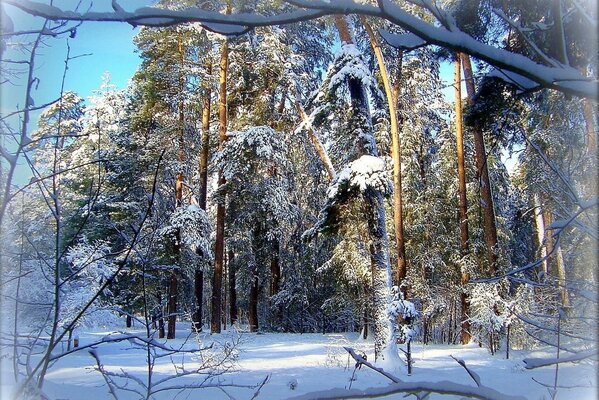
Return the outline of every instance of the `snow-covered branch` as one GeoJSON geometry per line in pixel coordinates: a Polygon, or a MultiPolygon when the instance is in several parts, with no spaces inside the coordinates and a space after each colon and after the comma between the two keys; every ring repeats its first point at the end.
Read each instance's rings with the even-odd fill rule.
{"type": "Polygon", "coordinates": [[[333,389],[309,393],[299,396],[291,398],[291,400],[336,399],[342,398],[347,399],[377,398],[399,393],[412,394],[418,396],[424,392],[461,396],[468,398],[473,398],[491,400],[495,399],[510,400],[521,400],[525,398],[521,396],[511,396],[481,385],[480,379],[477,374],[467,368],[463,361],[454,358],[469,374],[477,384],[477,387],[470,386],[448,381],[432,382],[403,382],[398,378],[382,369],[375,366],[367,361],[350,348],[344,347],[359,365],[364,365],[392,380],[393,384],[383,387],[360,389],[333,389]]]}
{"type": "Polygon", "coordinates": [[[488,400],[525,400],[524,396],[513,396],[502,393],[488,387],[476,387],[457,383],[449,381],[440,381],[438,382],[407,382],[395,383],[387,386],[362,389],[333,389],[314,392],[291,398],[290,400],[337,399],[341,398],[346,399],[358,399],[377,398],[401,393],[419,395],[423,392],[460,396],[468,398],[472,398],[488,400]]]}
{"type": "MultiPolygon", "coordinates": [[[[318,18],[325,15],[340,14],[359,14],[380,17],[414,34],[428,43],[447,48],[453,51],[466,53],[499,68],[515,73],[536,82],[543,87],[555,89],[565,93],[597,100],[599,83],[596,79],[584,76],[574,68],[561,65],[542,65],[523,55],[510,52],[481,42],[458,29],[453,21],[448,21],[449,27],[437,26],[427,22],[411,14],[394,2],[387,0],[378,1],[378,6],[367,5],[353,0],[342,0],[331,2],[316,0],[289,0],[285,2],[307,9],[285,12],[270,16],[243,13],[227,15],[195,8],[180,10],[173,10],[145,7],[129,12],[121,8],[108,12],[91,12],[81,13],[65,10],[36,1],[26,0],[5,0],[6,4],[20,9],[32,15],[54,20],[83,21],[108,21],[125,22],[135,25],[166,26],[197,21],[210,30],[225,34],[241,34],[253,27],[294,23],[318,18]]],[[[385,37],[392,46],[395,34],[387,33],[385,37]]]]}
{"type": "Polygon", "coordinates": [[[561,363],[576,362],[595,357],[599,354],[599,350],[595,348],[590,350],[584,351],[575,354],[559,357],[561,358],[529,358],[523,359],[524,365],[525,363],[525,368],[530,369],[541,368],[539,367],[549,366],[561,363]]]}

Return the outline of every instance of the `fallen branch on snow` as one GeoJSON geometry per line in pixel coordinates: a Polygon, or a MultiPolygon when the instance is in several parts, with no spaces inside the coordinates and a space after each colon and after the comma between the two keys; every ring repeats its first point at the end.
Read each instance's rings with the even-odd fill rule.
{"type": "Polygon", "coordinates": [[[468,369],[463,361],[455,359],[469,374],[477,384],[479,386],[474,387],[449,381],[429,382],[403,382],[397,377],[375,366],[356,353],[352,348],[344,347],[359,365],[363,365],[383,375],[394,383],[384,387],[378,387],[363,389],[345,389],[337,388],[309,393],[299,396],[291,398],[290,400],[341,399],[357,399],[376,398],[400,393],[411,394],[421,398],[423,393],[434,393],[448,395],[452,395],[487,400],[525,400],[524,396],[512,396],[499,392],[494,389],[481,385],[477,374],[468,369]]]}
{"type": "Polygon", "coordinates": [[[583,351],[575,354],[564,356],[559,358],[528,358],[523,360],[526,369],[531,369],[563,363],[570,362],[575,362],[584,360],[589,358],[596,357],[599,353],[599,349],[590,349],[592,350],[583,351]]]}

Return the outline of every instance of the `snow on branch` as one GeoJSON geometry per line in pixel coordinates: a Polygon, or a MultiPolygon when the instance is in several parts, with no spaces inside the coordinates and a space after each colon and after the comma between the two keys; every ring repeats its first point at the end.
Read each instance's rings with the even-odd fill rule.
{"type": "Polygon", "coordinates": [[[599,349],[590,349],[592,350],[582,351],[571,355],[563,356],[559,358],[529,358],[523,359],[524,364],[526,369],[533,369],[563,363],[580,361],[591,358],[599,356],[599,349]]]}
{"type": "Polygon", "coordinates": [[[225,15],[217,12],[204,10],[197,7],[192,7],[181,10],[176,10],[151,7],[142,7],[130,12],[119,6],[114,11],[98,12],[91,11],[82,13],[63,10],[61,8],[36,1],[24,0],[5,0],[6,4],[16,7],[31,15],[45,18],[51,20],[71,21],[126,22],[134,26],[142,26],[163,27],[192,22],[200,22],[207,30],[227,35],[238,35],[247,32],[249,28],[291,23],[314,19],[327,14],[317,10],[298,10],[273,16],[264,16],[257,14],[242,13],[231,15],[225,15]]]}
{"type": "Polygon", "coordinates": [[[368,155],[364,155],[352,162],[340,172],[337,179],[331,186],[328,191],[328,198],[335,198],[339,192],[341,187],[347,187],[347,189],[358,189],[361,193],[369,189],[373,189],[381,192],[385,195],[390,195],[392,192],[392,184],[388,178],[385,162],[382,158],[368,155]]]}
{"type": "MultiPolygon", "coordinates": [[[[31,0],[5,0],[4,3],[20,9],[28,14],[53,20],[68,21],[105,21],[126,22],[133,25],[158,26],[168,26],[191,22],[199,22],[208,29],[224,34],[240,34],[254,27],[286,24],[315,19],[322,16],[342,13],[368,15],[382,18],[410,32],[430,44],[438,45],[454,51],[463,52],[486,62],[498,68],[513,72],[536,82],[541,86],[558,90],[562,92],[595,100],[599,99],[599,81],[593,78],[584,76],[574,68],[562,65],[541,65],[523,55],[510,52],[481,42],[458,29],[453,21],[447,21],[448,27],[433,25],[404,10],[401,6],[389,0],[379,0],[375,6],[349,0],[339,0],[332,2],[309,0],[286,0],[287,3],[306,9],[283,12],[277,15],[266,16],[258,14],[242,13],[226,15],[193,7],[181,10],[172,10],[149,7],[143,7],[129,13],[120,7],[110,12],[89,12],[81,13],[63,10],[57,7],[31,0]]],[[[383,36],[391,42],[395,34],[388,33],[383,36]]]]}
{"type": "Polygon", "coordinates": [[[386,196],[392,194],[393,186],[390,180],[385,161],[382,158],[368,155],[363,155],[358,159],[353,161],[342,170],[331,184],[327,192],[328,199],[326,204],[320,213],[320,218],[314,227],[305,232],[302,236],[304,240],[311,240],[317,233],[334,232],[337,228],[339,224],[338,217],[339,207],[358,195],[370,190],[379,192],[386,196]]]}
{"type": "MultiPolygon", "coordinates": [[[[287,0],[287,2],[305,8],[325,11],[330,14],[339,13],[354,13],[374,16],[382,18],[410,32],[429,44],[437,45],[458,52],[466,53],[499,68],[516,73],[533,81],[544,87],[555,89],[562,92],[597,100],[599,96],[599,83],[596,79],[584,76],[574,68],[562,65],[541,65],[523,55],[500,49],[477,40],[452,25],[448,28],[431,24],[411,14],[394,2],[389,0],[378,0],[378,7],[365,5],[358,1],[346,0],[331,2],[312,0],[287,0]]],[[[402,44],[401,35],[388,32],[381,36],[392,45],[396,37],[402,44]]]]}

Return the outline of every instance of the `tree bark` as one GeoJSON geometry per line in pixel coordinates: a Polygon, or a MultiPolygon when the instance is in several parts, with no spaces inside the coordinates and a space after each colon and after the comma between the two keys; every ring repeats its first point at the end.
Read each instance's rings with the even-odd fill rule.
{"type": "MultiPolygon", "coordinates": [[[[545,232],[545,243],[547,259],[547,274],[551,275],[555,275],[554,256],[554,243],[552,235],[545,232]]],[[[546,229],[551,226],[552,222],[552,218],[549,210],[542,206],[543,213],[542,216],[545,228],[546,229]]]]}
{"type": "MultiPolygon", "coordinates": [[[[461,78],[461,64],[460,55],[456,53],[456,58],[454,62],[455,113],[457,156],[459,204],[460,252],[462,258],[466,257],[469,252],[469,235],[467,209],[467,200],[464,151],[463,134],[463,128],[461,78]]],[[[461,304],[461,327],[460,338],[462,344],[467,344],[471,341],[470,328],[470,323],[468,320],[470,301],[465,287],[470,279],[469,273],[462,265],[461,276],[461,292],[460,296],[461,304]]]]}
{"type": "MultiPolygon", "coordinates": [[[[372,272],[373,307],[375,355],[375,360],[382,359],[392,363],[399,362],[395,340],[397,328],[395,317],[390,314],[388,309],[391,293],[391,269],[388,250],[389,246],[385,222],[384,198],[381,192],[372,188],[367,188],[362,195],[364,202],[364,213],[366,217],[370,242],[370,256],[372,272]]],[[[365,129],[361,136],[357,150],[358,156],[366,155],[379,156],[376,147],[371,145],[372,129],[368,120],[370,115],[367,97],[361,82],[351,76],[348,80],[348,84],[351,101],[352,117],[356,130],[365,129]]]]}
{"type": "Polygon", "coordinates": [[[278,240],[275,240],[275,243],[273,245],[273,250],[270,267],[271,271],[271,279],[270,292],[270,296],[276,295],[279,291],[281,275],[279,252],[280,248],[278,240]]]}
{"type": "Polygon", "coordinates": [[[351,34],[345,16],[338,14],[334,16],[335,23],[342,43],[351,44],[353,43],[352,35],[351,34]]]}
{"type": "Polygon", "coordinates": [[[236,268],[234,262],[234,254],[232,250],[229,250],[229,295],[230,317],[230,322],[232,327],[237,321],[238,317],[237,297],[236,282],[236,268]]]}
{"type": "Polygon", "coordinates": [[[162,292],[160,289],[157,294],[158,308],[159,312],[158,319],[158,321],[159,339],[165,338],[166,334],[165,331],[163,309],[164,311],[163,305],[162,292]]]}
{"type": "Polygon", "coordinates": [[[558,242],[555,250],[556,256],[557,276],[561,303],[563,307],[570,307],[570,301],[568,291],[566,285],[566,272],[563,255],[560,244],[558,242]]]}
{"type": "MultiPolygon", "coordinates": [[[[185,135],[184,105],[183,94],[185,89],[184,62],[184,51],[183,38],[181,33],[178,34],[178,50],[180,59],[179,88],[179,100],[178,105],[179,129],[178,142],[179,146],[178,153],[178,161],[184,161],[185,157],[184,147],[185,135]]],[[[177,269],[173,269],[170,274],[168,296],[168,305],[167,310],[168,316],[167,339],[174,339],[176,330],[178,284],[177,269]]],[[[178,172],[176,177],[175,196],[175,203],[176,207],[182,206],[184,176],[182,172],[178,172]]],[[[181,244],[180,232],[177,230],[176,238],[176,242],[174,246],[174,250],[177,266],[181,266],[181,244]]]]}
{"type": "Polygon", "coordinates": [[[258,314],[257,310],[258,302],[258,289],[259,291],[258,282],[258,272],[256,268],[252,272],[252,281],[250,289],[249,308],[249,328],[250,332],[257,332],[259,327],[258,320],[258,314]]]}
{"type": "MultiPolygon", "coordinates": [[[[203,210],[206,210],[207,191],[208,173],[209,146],[210,144],[210,122],[211,100],[211,88],[210,84],[205,84],[202,103],[202,136],[201,140],[202,144],[199,169],[200,177],[200,182],[199,205],[203,210]]],[[[212,64],[209,60],[206,67],[206,73],[208,76],[212,75],[212,64]]]]}
{"type": "MultiPolygon", "coordinates": [[[[202,103],[202,135],[201,140],[202,146],[201,150],[199,170],[200,180],[199,207],[206,211],[207,195],[208,169],[209,148],[210,140],[210,119],[211,97],[211,91],[210,84],[205,84],[202,103]]],[[[199,268],[197,268],[194,275],[194,295],[196,303],[196,309],[192,315],[193,329],[197,332],[202,331],[203,313],[203,308],[204,272],[199,268]]],[[[206,66],[206,73],[209,77],[212,73],[212,64],[209,59],[206,66]]]]}
{"type": "MultiPolygon", "coordinates": [[[[401,145],[399,135],[399,125],[397,115],[396,104],[398,96],[394,96],[383,55],[375,35],[366,18],[362,15],[360,19],[368,35],[370,43],[376,57],[388,105],[390,119],[391,153],[393,164],[393,208],[396,248],[397,250],[397,285],[403,293],[404,298],[407,298],[407,286],[404,281],[407,274],[407,265],[405,247],[403,216],[401,162],[401,145]]],[[[400,58],[400,72],[401,70],[402,61],[400,58]]]]}
{"type": "Polygon", "coordinates": [[[311,124],[307,123],[308,118],[304,110],[299,101],[299,97],[297,87],[294,86],[294,102],[296,109],[302,120],[306,125],[308,137],[318,156],[326,169],[329,182],[335,178],[335,173],[334,168],[330,159],[324,147],[314,131],[311,124]]]}
{"type": "MultiPolygon", "coordinates": [[[[478,121],[474,121],[472,129],[475,151],[475,161],[477,169],[477,175],[480,185],[481,204],[483,211],[483,220],[484,236],[487,250],[488,272],[489,276],[495,276],[497,272],[497,256],[495,252],[497,249],[497,232],[491,186],[488,171],[487,159],[482,128],[478,121]]],[[[471,64],[469,56],[461,52],[461,57],[464,70],[468,101],[472,103],[475,93],[475,89],[471,64]]]]}
{"type": "Polygon", "coordinates": [[[548,273],[548,267],[547,252],[545,240],[545,225],[544,220],[543,209],[540,201],[540,197],[536,192],[533,196],[533,204],[535,211],[535,220],[537,236],[538,245],[540,250],[540,256],[543,260],[541,265],[542,271],[546,276],[548,273]]]}
{"type": "MultiPolygon", "coordinates": [[[[222,277],[224,257],[225,206],[224,199],[220,199],[217,205],[215,256],[215,263],[212,286],[211,311],[212,311],[211,322],[211,333],[220,333],[221,329],[222,301],[221,302],[222,290],[222,277]]],[[[222,149],[227,138],[226,134],[227,130],[227,84],[228,62],[228,55],[229,51],[227,39],[225,39],[222,46],[220,61],[219,94],[219,149],[222,149]]],[[[221,169],[218,178],[218,186],[221,187],[225,184],[225,179],[221,169]]],[[[230,14],[232,8],[228,1],[226,13],[230,14]]]]}

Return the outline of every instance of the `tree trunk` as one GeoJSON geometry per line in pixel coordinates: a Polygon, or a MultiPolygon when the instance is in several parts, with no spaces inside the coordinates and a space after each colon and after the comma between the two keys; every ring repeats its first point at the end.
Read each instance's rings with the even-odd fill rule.
{"type": "Polygon", "coordinates": [[[548,267],[547,252],[545,240],[545,226],[544,222],[543,209],[541,204],[539,195],[535,193],[533,196],[533,204],[535,211],[535,220],[537,236],[538,245],[540,250],[540,257],[543,259],[542,264],[542,271],[546,277],[548,273],[548,267]]]}
{"type": "MultiPolygon", "coordinates": [[[[455,111],[457,153],[459,204],[460,252],[462,259],[468,255],[469,251],[469,240],[467,208],[467,197],[463,135],[462,114],[461,67],[460,55],[456,53],[456,58],[454,62],[455,111]]],[[[465,288],[470,278],[469,272],[462,265],[461,276],[461,292],[460,296],[461,304],[461,329],[460,336],[462,344],[467,344],[471,341],[470,328],[470,323],[468,320],[470,302],[465,288]]]]}
{"type": "Polygon", "coordinates": [[[178,282],[176,272],[172,271],[170,276],[169,287],[168,296],[169,294],[168,303],[168,320],[167,335],[167,339],[175,339],[176,323],[176,312],[177,300],[178,282]]]}
{"type": "Polygon", "coordinates": [[[192,315],[192,331],[197,332],[202,332],[203,300],[203,286],[204,276],[203,272],[199,268],[194,271],[194,295],[196,303],[196,308],[192,315]]]}
{"type": "MultiPolygon", "coordinates": [[[[553,237],[550,233],[549,235],[545,231],[545,245],[547,257],[547,275],[556,275],[554,263],[554,244],[553,237]]],[[[552,222],[552,217],[550,211],[542,207],[543,212],[542,216],[544,225],[546,229],[551,226],[552,222]]]]}
{"type": "MultiPolygon", "coordinates": [[[[483,209],[483,220],[484,236],[487,250],[488,272],[489,276],[495,276],[497,272],[497,257],[496,253],[498,240],[494,209],[494,205],[490,181],[488,171],[487,159],[482,128],[477,121],[474,121],[472,128],[475,151],[475,159],[477,170],[477,174],[480,184],[481,205],[483,209]]],[[[475,94],[475,90],[471,64],[469,55],[462,53],[461,57],[463,65],[467,92],[469,102],[472,102],[475,94]]]]}
{"type": "MultiPolygon", "coordinates": [[[[206,211],[208,176],[208,161],[209,155],[210,131],[211,88],[209,84],[205,84],[202,103],[202,135],[201,139],[202,145],[201,149],[199,170],[200,180],[199,207],[206,211]]],[[[202,331],[203,319],[203,292],[204,272],[199,268],[197,268],[194,275],[194,295],[196,303],[196,309],[192,316],[193,326],[193,330],[197,332],[202,331]]],[[[206,73],[209,77],[212,73],[212,64],[209,59],[206,66],[206,73]]]]}
{"type": "MultiPolygon", "coordinates": [[[[371,46],[375,54],[384,88],[388,106],[390,118],[391,152],[393,164],[393,208],[396,248],[397,248],[397,285],[402,291],[404,298],[407,298],[407,286],[404,281],[407,273],[407,264],[406,260],[403,217],[402,203],[401,166],[401,151],[399,133],[399,126],[396,107],[398,96],[394,96],[383,55],[374,33],[372,29],[364,16],[361,16],[360,19],[367,32],[371,46]]],[[[399,63],[400,77],[402,61],[400,57],[399,63]]],[[[396,85],[399,87],[399,80],[396,85]]]]}
{"type": "Polygon", "coordinates": [[[363,313],[362,318],[362,329],[361,336],[364,341],[368,338],[368,309],[366,305],[364,305],[363,313]]]}
{"type": "Polygon", "coordinates": [[[166,335],[165,332],[163,309],[164,310],[163,304],[162,293],[160,290],[157,295],[158,304],[159,309],[158,322],[159,338],[165,338],[166,335]]]}
{"type": "MultiPolygon", "coordinates": [[[[178,40],[178,49],[180,58],[179,95],[178,113],[179,119],[179,140],[178,159],[181,163],[185,158],[184,146],[185,134],[184,106],[183,95],[185,88],[185,77],[183,73],[184,61],[184,51],[183,38],[181,33],[179,33],[178,40]]],[[[168,294],[168,306],[167,308],[168,318],[167,339],[174,339],[176,330],[178,286],[177,268],[171,271],[168,294]]],[[[178,172],[176,177],[175,198],[176,207],[182,207],[184,177],[182,172],[178,172]]],[[[177,266],[181,268],[181,241],[179,230],[176,235],[176,241],[174,250],[177,266]]]]}
{"type": "Polygon", "coordinates": [[[317,154],[324,166],[327,172],[329,182],[333,180],[335,176],[334,168],[330,159],[324,147],[314,131],[310,123],[306,123],[308,118],[303,109],[299,101],[299,95],[296,87],[294,85],[294,95],[295,99],[294,102],[296,109],[302,120],[306,125],[308,137],[317,154]]]}
{"type": "MultiPolygon", "coordinates": [[[[206,84],[203,95],[202,108],[202,135],[201,140],[202,144],[199,169],[200,181],[199,206],[204,210],[206,210],[208,171],[209,148],[210,142],[210,123],[211,101],[211,88],[209,84],[206,84]]],[[[212,75],[212,64],[209,60],[206,67],[206,73],[208,76],[212,75]]]]}
{"type": "MultiPolygon", "coordinates": [[[[391,293],[391,270],[388,250],[389,250],[385,219],[384,198],[380,191],[369,188],[363,192],[364,206],[364,211],[367,221],[370,243],[370,254],[372,273],[373,309],[375,356],[375,360],[381,359],[396,365],[400,362],[395,341],[397,329],[395,318],[388,311],[391,293]]],[[[370,115],[367,97],[361,82],[350,76],[347,83],[351,100],[351,116],[356,132],[362,131],[358,143],[357,156],[367,155],[378,156],[377,146],[371,146],[374,142],[369,119],[370,115]]],[[[335,20],[342,42],[353,43],[346,20],[341,16],[336,15],[335,20]]]]}
{"type": "Polygon", "coordinates": [[[337,14],[334,17],[335,23],[342,43],[351,44],[353,43],[352,35],[351,34],[345,16],[337,14]]]}
{"type": "Polygon", "coordinates": [[[234,262],[234,254],[232,250],[229,250],[229,295],[230,317],[230,322],[232,327],[237,321],[238,317],[237,299],[236,282],[236,268],[234,262]]]}
{"type": "Polygon", "coordinates": [[[258,314],[257,310],[258,302],[258,272],[256,268],[253,272],[252,283],[250,288],[249,309],[249,328],[250,332],[257,332],[259,327],[258,322],[258,314]]]}
{"type": "Polygon", "coordinates": [[[556,258],[557,274],[560,297],[562,306],[566,308],[570,307],[570,303],[568,291],[566,287],[566,273],[563,256],[560,244],[558,242],[555,250],[556,254],[556,258]]]}
{"type": "MultiPolygon", "coordinates": [[[[221,329],[222,301],[221,302],[222,290],[222,278],[224,255],[224,238],[225,208],[224,199],[221,199],[217,205],[216,232],[215,255],[215,263],[212,286],[211,311],[212,311],[211,322],[211,333],[220,333],[221,329]]],[[[222,46],[220,62],[219,93],[219,149],[222,149],[227,138],[226,134],[227,130],[227,88],[228,54],[229,52],[227,39],[225,39],[222,46]]],[[[218,186],[221,187],[225,184],[225,179],[221,169],[218,178],[218,186]]],[[[228,1],[226,13],[230,14],[232,8],[228,1]]]]}
{"type": "Polygon", "coordinates": [[[276,295],[279,291],[281,275],[281,272],[279,260],[279,243],[276,239],[273,246],[273,250],[270,267],[271,271],[271,279],[270,292],[270,296],[276,295]]]}
{"type": "Polygon", "coordinates": [[[563,64],[567,66],[569,65],[568,57],[566,47],[564,27],[562,21],[562,11],[561,4],[562,0],[551,0],[551,11],[553,22],[551,29],[551,38],[552,44],[549,49],[549,53],[563,64]]]}

